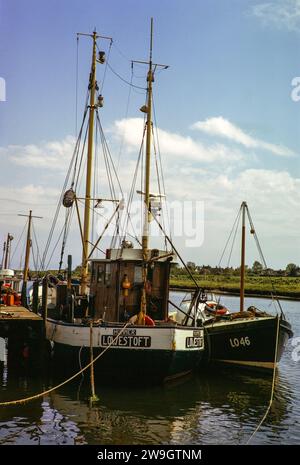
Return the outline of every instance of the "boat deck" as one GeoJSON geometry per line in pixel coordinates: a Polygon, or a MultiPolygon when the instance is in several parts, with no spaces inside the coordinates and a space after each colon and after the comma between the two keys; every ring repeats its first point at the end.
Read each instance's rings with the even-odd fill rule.
{"type": "Polygon", "coordinates": [[[40,316],[24,307],[20,306],[10,306],[0,305],[0,321],[7,320],[5,321],[20,320],[31,320],[42,321],[42,318],[40,316]]]}

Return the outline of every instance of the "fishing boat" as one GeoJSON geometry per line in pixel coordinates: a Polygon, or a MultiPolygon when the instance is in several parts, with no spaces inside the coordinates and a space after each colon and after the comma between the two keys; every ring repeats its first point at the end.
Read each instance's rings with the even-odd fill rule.
{"type": "MultiPolygon", "coordinates": [[[[171,263],[175,258],[173,246],[170,251],[151,248],[149,241],[149,226],[157,204],[157,196],[151,193],[150,177],[152,142],[152,88],[156,69],[166,66],[153,63],[152,58],[153,23],[151,19],[150,59],[146,62],[139,62],[147,65],[146,103],[141,110],[145,115],[144,135],[146,141],[142,192],[138,190],[143,206],[143,227],[141,240],[136,248],[125,234],[120,239],[120,246],[107,248],[104,258],[93,258],[93,254],[99,246],[103,233],[93,242],[90,232],[91,210],[105,199],[93,198],[91,189],[94,146],[94,119],[102,131],[99,112],[103,104],[102,94],[97,96],[96,65],[105,61],[105,52],[97,51],[97,40],[102,38],[95,32],[83,35],[91,37],[93,46],[91,71],[88,84],[89,102],[85,108],[84,117],[88,114],[88,145],[87,149],[85,194],[83,199],[76,193],[76,182],[62,196],[62,202],[69,212],[75,209],[80,227],[82,254],[81,275],[79,284],[74,283],[71,274],[71,259],[69,255],[67,280],[52,280],[51,285],[56,291],[56,303],[50,310],[45,303],[44,310],[47,340],[51,343],[54,370],[70,370],[74,373],[95,359],[94,375],[103,382],[159,383],[187,374],[196,369],[204,352],[204,333],[201,325],[179,324],[168,316],[169,296],[169,278],[171,263]],[[79,204],[80,199],[84,205],[84,220],[82,225],[79,204]]],[[[115,207],[111,218],[117,218],[121,209],[122,199],[117,199],[113,190],[111,201],[115,207]]],[[[112,164],[110,172],[117,176],[116,170],[112,164]]],[[[79,152],[80,141],[78,139],[75,149],[79,152]]],[[[116,243],[117,233],[111,242],[116,243]]],[[[105,136],[101,131],[101,141],[105,136]]],[[[105,141],[105,151],[109,150],[105,141]]],[[[77,167],[82,164],[74,162],[77,167]]],[[[42,301],[47,302],[45,295],[42,301]]]]}
{"type": "Polygon", "coordinates": [[[293,335],[291,325],[286,319],[279,300],[275,294],[275,288],[271,295],[272,301],[277,304],[277,315],[276,316],[260,310],[253,305],[245,309],[245,263],[246,241],[246,216],[249,221],[251,233],[254,237],[265,267],[267,267],[258,239],[250,213],[246,202],[242,202],[239,214],[242,218],[240,284],[240,292],[239,311],[230,310],[223,305],[213,296],[209,297],[204,290],[197,290],[191,298],[183,299],[181,306],[188,314],[185,318],[185,323],[189,320],[203,323],[205,330],[205,339],[206,343],[205,356],[202,361],[207,364],[224,364],[252,369],[269,371],[274,369],[281,357],[287,342],[293,335]]]}

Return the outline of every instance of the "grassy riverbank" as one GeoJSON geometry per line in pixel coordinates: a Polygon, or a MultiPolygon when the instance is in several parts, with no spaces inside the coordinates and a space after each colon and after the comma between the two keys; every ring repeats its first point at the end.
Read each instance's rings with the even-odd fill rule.
{"type": "MultiPolygon", "coordinates": [[[[272,281],[268,276],[247,276],[245,284],[245,292],[250,295],[269,296],[272,289],[272,282],[273,282],[277,295],[296,299],[300,299],[300,277],[272,277],[272,281]]],[[[227,275],[222,275],[211,275],[195,277],[200,287],[203,287],[207,290],[211,290],[235,294],[239,294],[240,286],[239,276],[227,275]]],[[[185,289],[193,289],[195,285],[188,276],[180,275],[182,276],[171,276],[170,284],[172,288],[185,289]]]]}

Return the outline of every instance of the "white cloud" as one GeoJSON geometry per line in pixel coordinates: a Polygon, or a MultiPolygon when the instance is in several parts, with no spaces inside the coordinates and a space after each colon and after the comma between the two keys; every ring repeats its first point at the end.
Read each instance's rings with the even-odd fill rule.
{"type": "Polygon", "coordinates": [[[253,15],[257,17],[261,20],[263,24],[270,24],[280,29],[285,28],[291,31],[300,31],[300,0],[277,0],[271,2],[261,3],[253,6],[251,10],[253,15]]]}
{"type": "MultiPolygon", "coordinates": [[[[198,262],[216,263],[225,241],[240,203],[246,199],[253,214],[253,218],[269,248],[270,265],[296,260],[295,251],[299,249],[298,231],[300,222],[300,179],[292,176],[288,171],[269,169],[254,169],[246,149],[260,149],[263,142],[253,138],[223,118],[214,118],[201,122],[205,132],[215,136],[222,136],[228,140],[227,144],[201,143],[196,138],[159,130],[160,147],[163,156],[164,174],[168,201],[182,201],[188,200],[204,201],[205,240],[201,249],[181,249],[186,258],[198,262]],[[232,142],[240,143],[242,150],[232,150],[232,142]],[[285,251],[280,245],[287,238],[285,251]]],[[[7,212],[10,216],[15,212],[15,217],[9,216],[9,225],[23,225],[22,218],[17,218],[17,213],[26,213],[32,207],[34,214],[45,217],[39,224],[42,240],[46,238],[52,218],[52,214],[59,198],[62,174],[72,153],[74,140],[67,138],[61,141],[18,147],[18,151],[11,148],[2,148],[0,153],[7,155],[3,162],[9,161],[17,166],[13,167],[20,180],[12,186],[10,180],[3,177],[0,189],[0,212],[7,212]],[[31,178],[22,183],[22,175],[26,159],[26,166],[37,168],[29,170],[31,178]],[[60,171],[60,176],[50,176],[53,172],[49,167],[60,171]],[[41,152],[43,161],[39,163],[41,152]],[[49,176],[43,174],[49,171],[49,176]]],[[[119,167],[120,180],[125,192],[129,192],[132,181],[143,129],[143,119],[118,120],[110,131],[118,140],[124,136],[124,154],[119,167]]],[[[0,229],[6,234],[8,219],[5,215],[0,218],[0,229]]],[[[75,248],[79,244],[72,229],[70,234],[75,248]]],[[[185,246],[184,238],[177,238],[176,244],[180,248],[185,246]]],[[[77,248],[74,252],[74,261],[79,263],[80,259],[77,248]]],[[[105,176],[101,175],[101,193],[103,190],[105,176]]],[[[62,213],[60,227],[65,218],[62,213]]],[[[78,225],[74,217],[74,228],[78,225]]]]}
{"type": "Polygon", "coordinates": [[[0,147],[0,156],[6,156],[9,160],[18,165],[29,167],[49,169],[59,171],[66,170],[74,149],[75,143],[75,138],[71,136],[67,136],[61,141],[57,141],[43,142],[39,144],[17,145],[10,145],[6,147],[0,147]]]}
{"type": "MultiPolygon", "coordinates": [[[[179,134],[172,133],[158,128],[158,133],[159,143],[161,151],[166,157],[171,156],[179,159],[183,158],[194,162],[199,162],[210,163],[218,161],[234,161],[243,159],[243,154],[238,150],[234,150],[222,144],[217,143],[206,145],[188,136],[183,136],[179,134]]],[[[131,118],[116,121],[112,131],[118,137],[123,139],[126,146],[129,151],[135,151],[140,147],[144,121],[142,118],[131,118]]]]}
{"type": "Polygon", "coordinates": [[[215,117],[209,118],[204,121],[198,121],[192,125],[192,129],[197,129],[210,135],[222,137],[242,145],[248,148],[252,148],[265,150],[279,156],[288,157],[295,156],[294,152],[285,146],[272,144],[255,138],[249,135],[237,126],[221,116],[219,117],[215,117]]]}
{"type": "Polygon", "coordinates": [[[47,207],[51,206],[56,205],[60,194],[59,189],[54,187],[46,186],[48,187],[37,185],[32,184],[28,184],[22,187],[10,186],[0,186],[0,194],[1,210],[12,211],[13,205],[18,205],[17,209],[18,208],[24,208],[26,205],[28,208],[35,207],[47,207]]]}

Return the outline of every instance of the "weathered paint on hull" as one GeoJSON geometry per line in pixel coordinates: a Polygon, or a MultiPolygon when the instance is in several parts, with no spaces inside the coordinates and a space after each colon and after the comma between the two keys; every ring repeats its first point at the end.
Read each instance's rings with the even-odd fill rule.
{"type": "MultiPolygon", "coordinates": [[[[156,384],[177,377],[185,375],[190,372],[197,369],[204,352],[204,336],[202,328],[180,327],[164,324],[153,327],[132,325],[127,328],[123,328],[122,324],[109,324],[93,326],[93,353],[94,359],[106,349],[105,353],[95,362],[95,376],[103,382],[131,383],[136,381],[140,384],[156,384]]],[[[89,326],[58,321],[48,319],[46,328],[47,338],[53,346],[53,367],[56,372],[60,371],[66,374],[74,374],[90,362],[90,330],[89,326]]]]}
{"type": "MultiPolygon", "coordinates": [[[[219,363],[242,367],[257,370],[272,370],[274,366],[275,353],[277,330],[277,317],[255,318],[255,319],[223,323],[221,324],[217,323],[206,326],[205,351],[205,355],[202,360],[206,363],[219,363]]],[[[277,356],[276,363],[280,360],[285,346],[292,333],[290,324],[284,320],[280,320],[277,356]]]]}
{"type": "MultiPolygon", "coordinates": [[[[180,376],[183,376],[197,369],[200,362],[200,357],[199,352],[195,352],[158,350],[139,350],[121,349],[110,348],[106,353],[95,362],[94,369],[95,376],[99,382],[124,384],[128,383],[151,384],[155,384],[170,380],[180,376]]],[[[85,348],[81,349],[77,347],[56,343],[54,347],[53,364],[61,372],[71,374],[75,373],[90,362],[90,348],[85,348]]],[[[102,349],[97,348],[93,351],[95,359],[101,353],[102,349]]],[[[89,375],[89,369],[85,372],[89,375]]]]}

